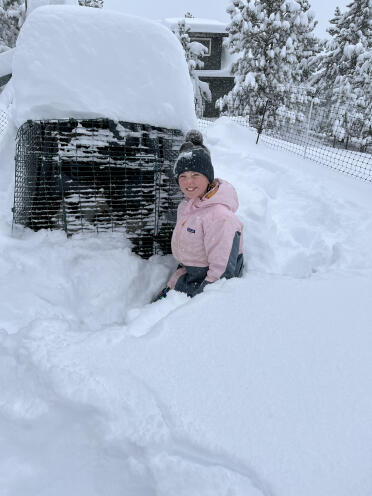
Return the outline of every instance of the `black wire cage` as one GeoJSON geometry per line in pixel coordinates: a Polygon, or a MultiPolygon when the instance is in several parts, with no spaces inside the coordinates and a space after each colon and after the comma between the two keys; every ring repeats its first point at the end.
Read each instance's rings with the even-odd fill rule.
{"type": "Polygon", "coordinates": [[[123,231],[131,241],[135,252],[145,258],[157,253],[170,253],[170,238],[176,219],[176,209],[181,198],[179,189],[174,179],[173,168],[183,136],[181,131],[134,123],[105,119],[63,120],[28,121],[19,128],[17,136],[15,164],[15,185],[13,222],[34,229],[62,229],[69,235],[79,232],[123,231]]]}

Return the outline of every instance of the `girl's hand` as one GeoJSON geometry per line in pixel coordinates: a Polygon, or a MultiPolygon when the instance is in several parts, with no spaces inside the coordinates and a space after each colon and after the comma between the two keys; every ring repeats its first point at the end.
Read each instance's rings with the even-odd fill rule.
{"type": "Polygon", "coordinates": [[[166,298],[167,294],[170,290],[170,288],[168,287],[166,287],[162,289],[159,294],[158,294],[152,299],[151,303],[153,303],[160,300],[161,299],[166,298]]]}

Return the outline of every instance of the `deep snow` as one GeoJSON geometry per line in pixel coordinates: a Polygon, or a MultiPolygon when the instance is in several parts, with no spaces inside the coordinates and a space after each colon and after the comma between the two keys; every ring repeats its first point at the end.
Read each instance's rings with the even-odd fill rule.
{"type": "Polygon", "coordinates": [[[372,331],[372,210],[371,186],[291,155],[256,144],[254,134],[223,117],[206,129],[206,141],[211,151],[217,175],[235,184],[240,198],[239,215],[245,226],[246,270],[243,279],[217,282],[193,299],[171,291],[167,299],[151,305],[147,303],[162,285],[175,265],[171,257],[153,257],[147,262],[134,255],[121,234],[65,237],[61,232],[33,232],[17,228],[11,234],[11,214],[14,128],[0,144],[0,297],[0,447],[0,485],[3,496],[117,496],[124,494],[135,496],[217,496],[369,496],[372,491],[371,467],[372,437],[372,331]]]}

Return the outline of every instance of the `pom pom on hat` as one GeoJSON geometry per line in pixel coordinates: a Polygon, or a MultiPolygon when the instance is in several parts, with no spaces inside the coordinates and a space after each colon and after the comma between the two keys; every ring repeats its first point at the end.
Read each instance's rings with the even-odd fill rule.
{"type": "Polygon", "coordinates": [[[203,145],[203,136],[201,132],[199,130],[195,129],[191,129],[191,130],[187,132],[185,140],[186,142],[190,142],[194,144],[195,145],[203,145]]]}

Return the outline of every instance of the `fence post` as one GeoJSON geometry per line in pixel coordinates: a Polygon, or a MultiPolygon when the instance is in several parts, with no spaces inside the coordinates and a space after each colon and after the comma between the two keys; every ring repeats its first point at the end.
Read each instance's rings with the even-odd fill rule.
{"type": "Polygon", "coordinates": [[[313,103],[314,99],[312,97],[311,101],[308,118],[306,133],[305,142],[304,154],[304,158],[306,158],[306,156],[308,144],[309,135],[310,127],[311,120],[313,107],[313,103]]]}
{"type": "Polygon", "coordinates": [[[265,105],[263,114],[260,126],[257,131],[258,131],[256,142],[256,144],[258,144],[259,138],[262,132],[263,128],[265,115],[267,110],[268,102],[269,101],[267,98],[265,105]]]}

